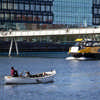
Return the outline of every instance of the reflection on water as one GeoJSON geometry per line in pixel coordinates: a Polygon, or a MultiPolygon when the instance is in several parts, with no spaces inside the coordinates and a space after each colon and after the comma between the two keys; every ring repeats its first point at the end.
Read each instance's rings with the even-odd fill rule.
{"type": "Polygon", "coordinates": [[[14,95],[17,94],[16,91],[17,87],[16,89],[16,85],[4,85],[4,91],[6,91],[6,93],[10,95],[14,95]]]}
{"type": "Polygon", "coordinates": [[[72,61],[66,60],[63,58],[42,58],[28,57],[24,58],[12,57],[11,58],[7,57],[1,57],[0,60],[0,66],[4,66],[2,67],[0,67],[0,100],[31,100],[35,99],[36,100],[100,100],[100,62],[99,60],[95,61],[90,61],[92,60],[86,61],[78,61],[76,60],[72,61]],[[52,83],[44,84],[36,84],[18,85],[6,85],[2,84],[4,83],[3,77],[8,74],[10,73],[10,68],[12,65],[20,72],[24,71],[22,70],[27,70],[35,74],[36,73],[38,73],[48,71],[52,69],[55,69],[57,72],[56,77],[56,81],[52,83]]]}

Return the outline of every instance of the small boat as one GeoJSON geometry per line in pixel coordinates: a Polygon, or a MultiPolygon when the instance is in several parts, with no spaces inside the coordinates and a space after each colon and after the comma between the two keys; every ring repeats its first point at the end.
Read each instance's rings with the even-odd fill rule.
{"type": "Polygon", "coordinates": [[[56,71],[54,70],[48,72],[44,72],[45,74],[44,76],[43,73],[33,75],[30,77],[24,77],[26,76],[18,77],[6,76],[4,77],[5,83],[6,84],[30,84],[43,83],[53,82],[54,80],[54,76],[56,75],[56,71]],[[32,78],[32,76],[33,76],[33,77],[32,78]]]}

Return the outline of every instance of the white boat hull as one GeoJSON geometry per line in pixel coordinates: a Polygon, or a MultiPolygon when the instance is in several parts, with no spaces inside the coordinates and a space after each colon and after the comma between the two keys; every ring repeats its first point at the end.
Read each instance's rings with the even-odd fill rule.
{"type": "Polygon", "coordinates": [[[29,77],[18,77],[6,76],[4,77],[6,85],[7,84],[33,84],[34,82],[34,84],[38,83],[42,83],[53,82],[54,81],[54,77],[56,73],[55,71],[51,71],[53,72],[48,72],[46,73],[51,73],[51,75],[42,77],[31,78],[29,77]]]}

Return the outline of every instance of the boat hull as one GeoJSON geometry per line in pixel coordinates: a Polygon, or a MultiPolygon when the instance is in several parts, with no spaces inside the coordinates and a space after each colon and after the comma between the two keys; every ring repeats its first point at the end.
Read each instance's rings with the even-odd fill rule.
{"type": "Polygon", "coordinates": [[[43,78],[31,78],[17,77],[11,77],[9,80],[7,76],[7,79],[5,76],[5,83],[8,84],[30,84],[43,83],[53,82],[54,80],[53,81],[53,76],[49,77],[43,78]]]}
{"type": "Polygon", "coordinates": [[[78,58],[80,57],[93,58],[100,58],[100,53],[71,53],[71,56],[78,58]]]}

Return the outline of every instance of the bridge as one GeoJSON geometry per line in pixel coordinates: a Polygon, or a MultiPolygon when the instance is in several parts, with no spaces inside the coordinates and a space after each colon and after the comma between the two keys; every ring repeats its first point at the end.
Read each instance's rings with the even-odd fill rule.
{"type": "Polygon", "coordinates": [[[39,30],[24,31],[11,31],[13,30],[5,31],[0,31],[0,38],[6,37],[7,38],[11,38],[11,42],[9,50],[9,57],[11,54],[13,42],[14,41],[16,48],[16,52],[18,56],[19,52],[18,54],[18,48],[17,44],[16,37],[26,37],[41,36],[45,36],[60,35],[67,35],[65,36],[70,35],[91,35],[93,37],[95,35],[100,34],[100,28],[99,27],[97,28],[76,28],[70,29],[72,28],[67,29],[69,28],[63,29],[53,29],[39,30]]]}
{"type": "Polygon", "coordinates": [[[100,28],[72,28],[74,29],[70,28],[69,29],[65,28],[67,29],[53,29],[39,30],[33,30],[29,31],[31,30],[27,31],[10,31],[12,30],[8,31],[0,31],[0,35],[1,39],[3,37],[26,37],[29,36],[27,37],[38,36],[43,36],[58,35],[84,35],[89,34],[87,35],[91,34],[89,35],[96,34],[100,34],[100,28]]]}

